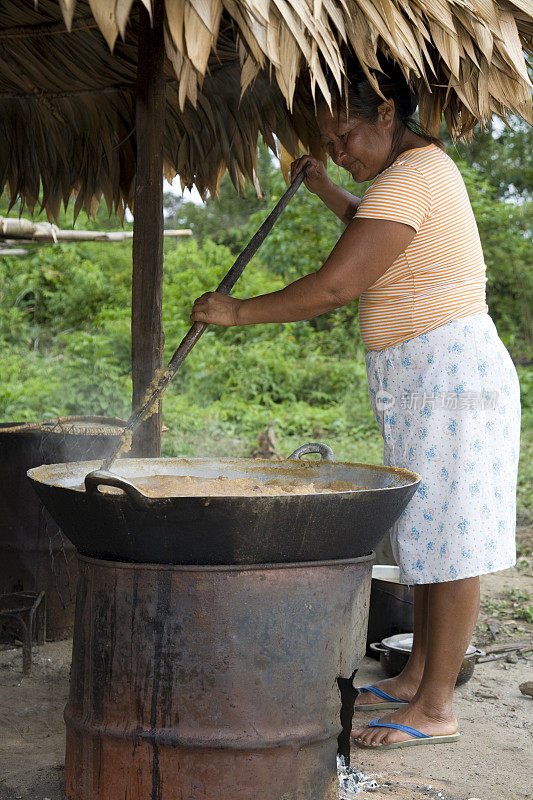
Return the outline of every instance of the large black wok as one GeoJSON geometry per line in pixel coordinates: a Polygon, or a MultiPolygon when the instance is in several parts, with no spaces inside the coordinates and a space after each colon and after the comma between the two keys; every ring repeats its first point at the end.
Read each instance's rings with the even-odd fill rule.
{"type": "MultiPolygon", "coordinates": [[[[292,460],[274,462],[255,459],[162,458],[158,459],[124,459],[114,462],[115,475],[96,471],[98,461],[47,465],[29,470],[28,474],[43,503],[81,554],[111,560],[169,564],[233,564],[282,563],[353,558],[369,554],[396,520],[415,492],[420,479],[418,475],[405,469],[358,464],[292,460]],[[347,481],[362,489],[314,494],[267,496],[147,497],[129,481],[147,475],[186,475],[200,477],[252,478],[258,482],[269,480],[322,484],[334,481],[347,481]],[[124,490],[119,494],[102,493],[99,489],[105,483],[124,490]]],[[[297,459],[304,452],[321,452],[324,460],[334,456],[325,445],[305,445],[293,454],[297,459]]]]}

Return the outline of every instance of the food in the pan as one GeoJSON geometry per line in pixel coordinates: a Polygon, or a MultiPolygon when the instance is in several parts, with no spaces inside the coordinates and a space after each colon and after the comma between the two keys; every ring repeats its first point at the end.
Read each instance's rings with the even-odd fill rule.
{"type": "MultiPolygon", "coordinates": [[[[207,478],[187,476],[154,475],[133,477],[128,479],[142,492],[150,497],[209,496],[251,496],[264,495],[268,496],[297,494],[304,495],[321,493],[353,491],[364,487],[357,487],[352,483],[340,480],[316,483],[291,480],[281,480],[274,478],[264,481],[246,477],[232,478],[221,476],[214,478],[207,478]]],[[[120,493],[120,489],[102,485],[101,492],[120,493]]]]}

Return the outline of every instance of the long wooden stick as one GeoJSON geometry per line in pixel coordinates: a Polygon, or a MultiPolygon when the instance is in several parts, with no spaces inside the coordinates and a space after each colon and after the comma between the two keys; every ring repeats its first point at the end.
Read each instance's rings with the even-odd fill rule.
{"type": "MultiPolygon", "coordinates": [[[[102,470],[108,470],[118,454],[124,450],[130,434],[151,413],[155,403],[159,401],[174,375],[194,346],[208,327],[206,323],[195,322],[183,339],[172,357],[163,375],[153,381],[146,396],[141,405],[130,417],[118,445],[113,452],[102,464],[102,470]]],[[[305,174],[305,170],[301,170],[267,218],[237,258],[235,262],[215,291],[228,295],[243,272],[246,266],[257,251],[281,214],[292,198],[303,181],[305,174]]]]}

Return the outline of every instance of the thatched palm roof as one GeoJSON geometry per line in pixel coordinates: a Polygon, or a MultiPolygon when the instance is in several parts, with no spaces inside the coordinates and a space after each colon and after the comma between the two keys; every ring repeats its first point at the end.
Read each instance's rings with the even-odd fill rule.
{"type": "MultiPolygon", "coordinates": [[[[504,117],[513,110],[531,121],[531,93],[523,51],[533,53],[533,0],[165,0],[167,100],[164,152],[167,178],[179,174],[185,186],[196,185],[200,192],[215,191],[226,168],[238,187],[246,176],[254,180],[257,136],[259,131],[274,149],[274,133],[288,151],[297,154],[299,141],[319,152],[310,122],[311,98],[317,87],[326,95],[325,74],[326,64],[342,86],[343,52],[351,46],[370,75],[378,66],[376,52],[378,48],[394,58],[420,89],[420,115],[424,125],[435,131],[443,112],[452,135],[463,135],[495,114],[504,117]]],[[[93,210],[103,194],[109,206],[132,202],[135,171],[134,95],[136,68],[136,23],[140,7],[131,0],[11,0],[3,0],[0,21],[0,189],[6,185],[13,199],[19,197],[33,208],[40,196],[50,215],[56,217],[60,204],[77,191],[77,209],[93,210]]],[[[154,0],[141,0],[149,10],[154,0]]]]}

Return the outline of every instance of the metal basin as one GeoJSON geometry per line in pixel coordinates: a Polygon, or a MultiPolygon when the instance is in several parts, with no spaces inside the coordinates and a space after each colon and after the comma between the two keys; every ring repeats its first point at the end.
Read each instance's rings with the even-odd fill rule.
{"type": "MultiPolygon", "coordinates": [[[[395,677],[404,669],[412,649],[413,637],[412,633],[391,636],[384,639],[379,643],[371,643],[371,649],[379,655],[381,666],[387,677],[395,677]]],[[[465,654],[455,685],[459,686],[467,682],[473,676],[475,664],[480,657],[486,653],[470,644],[465,654]]]]}
{"type": "MultiPolygon", "coordinates": [[[[115,476],[99,473],[85,481],[87,475],[99,467],[98,461],[41,466],[28,472],[43,503],[81,554],[109,560],[167,564],[232,564],[285,563],[353,558],[369,554],[398,517],[413,495],[421,477],[405,469],[360,464],[291,460],[275,462],[255,459],[164,458],[160,459],[123,459],[114,463],[115,476]],[[358,488],[350,491],[264,496],[147,497],[130,482],[138,476],[185,475],[199,477],[252,478],[260,483],[269,480],[322,484],[345,480],[358,488]],[[102,493],[98,487],[105,483],[121,488],[123,493],[116,494],[102,493]]],[[[329,459],[333,455],[325,445],[305,445],[294,452],[320,452],[329,459]]]]}

